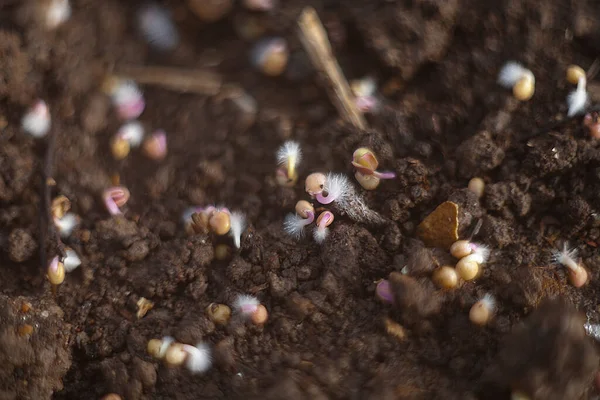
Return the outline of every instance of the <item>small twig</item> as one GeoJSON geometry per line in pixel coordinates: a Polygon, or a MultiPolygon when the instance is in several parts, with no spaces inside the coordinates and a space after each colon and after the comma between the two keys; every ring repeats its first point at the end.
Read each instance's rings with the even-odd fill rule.
{"type": "Polygon", "coordinates": [[[45,274],[48,267],[48,260],[46,248],[46,242],[47,236],[54,244],[54,250],[62,258],[66,257],[65,247],[56,228],[51,215],[51,187],[56,138],[56,131],[52,130],[48,138],[42,169],[41,180],[41,187],[42,195],[41,199],[40,224],[40,258],[42,270],[45,274]]]}
{"type": "Polygon", "coordinates": [[[355,104],[347,81],[337,61],[332,52],[331,46],[324,28],[314,8],[310,7],[306,7],[303,11],[298,20],[299,30],[299,37],[315,68],[319,72],[326,84],[326,88],[331,100],[343,119],[360,129],[365,129],[367,125],[363,115],[358,109],[355,104]]]}
{"type": "Polygon", "coordinates": [[[141,84],[158,86],[179,92],[190,92],[205,95],[216,95],[220,91],[222,84],[222,78],[219,74],[209,71],[196,69],[192,70],[166,67],[140,66],[118,66],[115,72],[116,75],[130,78],[141,84]]]}

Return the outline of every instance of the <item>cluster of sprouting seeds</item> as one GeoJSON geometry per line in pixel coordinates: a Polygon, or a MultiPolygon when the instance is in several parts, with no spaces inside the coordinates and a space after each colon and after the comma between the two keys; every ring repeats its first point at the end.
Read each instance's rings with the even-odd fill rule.
{"type": "MultiPolygon", "coordinates": [[[[212,361],[210,347],[205,343],[199,343],[194,346],[176,342],[174,338],[167,336],[160,339],[151,339],[147,344],[147,350],[150,355],[156,359],[164,361],[165,364],[171,367],[177,367],[183,365],[192,373],[201,373],[205,372],[210,368],[212,361]]],[[[234,309],[233,316],[249,322],[257,326],[262,326],[268,321],[268,312],[265,306],[260,304],[259,300],[252,296],[246,295],[238,295],[235,300],[233,306],[234,309]]],[[[212,303],[207,306],[205,311],[209,319],[217,325],[226,326],[232,317],[232,311],[230,307],[224,304],[212,303]]]]}
{"type": "MultiPolygon", "coordinates": [[[[369,222],[378,217],[378,214],[368,208],[346,176],[340,173],[322,173],[318,172],[308,175],[305,181],[305,191],[322,206],[326,206],[335,202],[337,209],[356,221],[361,222],[369,222]]],[[[317,217],[314,205],[305,200],[301,200],[296,203],[295,214],[289,213],[284,220],[284,229],[286,233],[297,239],[302,238],[307,227],[316,222],[313,232],[313,238],[319,244],[324,242],[328,235],[328,228],[333,222],[335,217],[333,211],[323,208],[317,217]]],[[[353,155],[352,164],[356,169],[355,177],[361,186],[367,190],[375,190],[382,179],[395,179],[395,172],[377,172],[378,162],[372,150],[365,148],[358,148],[353,155]]],[[[276,182],[283,186],[292,186],[297,182],[298,176],[297,168],[302,158],[302,154],[299,143],[292,141],[288,141],[281,146],[277,153],[277,159],[279,166],[276,172],[276,182]]]]}
{"type": "MultiPolygon", "coordinates": [[[[309,201],[299,200],[295,207],[295,213],[285,216],[284,230],[294,238],[300,239],[307,228],[314,223],[313,238],[318,243],[325,241],[335,215],[324,206],[333,206],[354,221],[376,224],[383,219],[375,212],[369,209],[345,174],[331,173],[311,173],[305,180],[305,191],[322,206],[317,210],[309,201]]],[[[113,157],[118,160],[126,159],[132,148],[142,147],[144,154],[157,161],[164,159],[167,153],[167,140],[165,131],[157,130],[144,140],[144,127],[136,120],[145,110],[145,102],[141,91],[134,81],[110,76],[104,83],[103,91],[109,95],[118,115],[125,122],[111,140],[110,146],[113,157]]],[[[450,247],[450,254],[457,259],[455,266],[441,266],[432,273],[432,281],[442,289],[450,290],[459,287],[461,282],[474,280],[481,275],[482,267],[488,260],[490,251],[486,246],[467,240],[459,240],[450,247]]],[[[226,207],[207,206],[190,208],[183,213],[183,223],[188,234],[213,234],[218,236],[231,235],[236,248],[240,248],[242,234],[246,227],[245,216],[239,212],[232,212],[226,207]]],[[[192,373],[206,372],[211,367],[211,356],[208,344],[199,343],[195,346],[179,343],[170,337],[150,340],[146,346],[149,354],[171,366],[185,365],[192,373]]],[[[139,28],[150,44],[162,50],[171,50],[178,44],[179,36],[166,11],[158,6],[152,5],[141,9],[138,18],[139,28]]],[[[289,52],[284,38],[266,38],[256,42],[251,55],[253,64],[265,75],[276,76],[284,72],[288,63],[289,52]]],[[[511,61],[504,65],[498,76],[499,84],[512,90],[515,97],[523,102],[531,99],[535,91],[535,75],[519,63],[511,61]]],[[[394,172],[378,172],[378,161],[371,149],[359,148],[354,152],[351,163],[355,168],[355,178],[365,190],[375,190],[382,180],[395,178],[394,172]]],[[[294,186],[298,179],[298,166],[303,156],[298,143],[289,140],[277,152],[278,167],[275,178],[280,186],[294,186]]],[[[567,81],[577,86],[567,97],[568,117],[584,113],[589,102],[586,73],[581,67],[573,65],[567,69],[567,81]]],[[[51,125],[51,118],[48,106],[43,100],[37,100],[22,118],[22,129],[36,138],[47,136],[51,125]]],[[[70,211],[71,205],[69,199],[61,195],[52,200],[51,216],[57,230],[63,239],[69,237],[82,218],[70,211]]],[[[374,112],[380,109],[381,103],[375,81],[371,76],[351,82],[351,87],[357,107],[364,112],[374,112]]],[[[234,315],[260,327],[268,320],[268,311],[255,297],[239,294],[233,305],[234,315]]],[[[568,249],[566,243],[562,250],[553,251],[553,261],[566,267],[571,284],[579,289],[588,281],[588,272],[580,262],[575,261],[577,251],[568,249]]],[[[38,13],[39,21],[49,29],[55,29],[71,16],[69,0],[49,0],[41,3],[38,13]]],[[[63,284],[66,273],[73,271],[82,263],[79,255],[67,246],[63,260],[56,256],[50,261],[47,272],[49,281],[54,285],[63,284]]],[[[114,186],[105,190],[102,195],[103,203],[111,216],[123,215],[121,208],[129,201],[130,191],[122,186],[114,186]]],[[[473,305],[469,313],[470,320],[477,325],[486,325],[494,315],[497,303],[491,294],[486,294],[473,305]]],[[[232,315],[231,308],[224,304],[211,303],[206,309],[207,317],[217,325],[227,325],[232,315]]],[[[593,138],[600,138],[600,115],[594,112],[584,116],[583,122],[593,138]]],[[[394,298],[389,281],[380,280],[375,291],[378,298],[387,303],[394,303],[394,298]]],[[[271,2],[258,0],[245,0],[244,5],[250,9],[269,10],[271,2]]],[[[469,184],[469,188],[482,194],[484,181],[475,177],[469,184]]],[[[208,20],[213,18],[199,1],[195,14],[208,20]]],[[[253,37],[255,33],[246,22],[237,29],[253,37]]]]}

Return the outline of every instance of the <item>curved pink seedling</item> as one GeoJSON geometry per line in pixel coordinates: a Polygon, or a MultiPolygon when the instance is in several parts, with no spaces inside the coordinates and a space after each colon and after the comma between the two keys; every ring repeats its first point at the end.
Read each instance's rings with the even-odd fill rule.
{"type": "Polygon", "coordinates": [[[327,196],[324,196],[322,192],[317,194],[316,193],[315,197],[319,203],[324,204],[329,204],[336,200],[335,196],[334,196],[330,193],[329,192],[327,196]]]}
{"type": "Polygon", "coordinates": [[[136,118],[140,116],[143,112],[145,108],[145,102],[143,98],[137,98],[139,99],[132,100],[128,102],[121,104],[117,106],[117,110],[119,117],[125,120],[131,120],[136,118]]]}
{"type": "Polygon", "coordinates": [[[122,214],[120,207],[126,204],[130,196],[129,190],[124,187],[120,186],[116,186],[107,189],[104,191],[103,196],[104,203],[107,209],[111,215],[117,215],[122,214]]]}
{"type": "Polygon", "coordinates": [[[396,174],[393,172],[384,172],[374,171],[373,174],[376,177],[380,179],[392,179],[396,178],[396,174]]]}
{"type": "Polygon", "coordinates": [[[391,286],[388,280],[381,280],[377,285],[376,290],[376,294],[379,299],[385,303],[392,304],[394,303],[394,298],[391,286]]]}

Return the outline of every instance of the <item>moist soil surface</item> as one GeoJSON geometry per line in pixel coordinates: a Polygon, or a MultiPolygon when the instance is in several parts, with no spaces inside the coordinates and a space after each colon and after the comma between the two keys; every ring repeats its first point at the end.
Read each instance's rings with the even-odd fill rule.
{"type": "MultiPolygon", "coordinates": [[[[592,67],[600,44],[600,5],[593,0],[283,1],[270,13],[247,12],[238,4],[217,23],[201,22],[182,1],[166,1],[181,39],[175,51],[155,52],[134,28],[138,2],[74,0],[72,18],[51,33],[28,17],[28,2],[2,0],[0,12],[0,399],[96,399],[113,392],[127,399],[508,399],[514,390],[536,399],[591,399],[599,395],[593,381],[598,365],[593,341],[583,333],[583,321],[599,322],[600,146],[582,127],[583,116],[566,118],[566,96],[574,87],[564,79],[568,64],[592,67]],[[222,75],[225,84],[237,84],[257,101],[256,115],[248,115],[224,96],[179,93],[160,86],[142,85],[147,107],[139,119],[148,130],[163,128],[168,134],[168,156],[157,163],[135,148],[124,161],[114,161],[108,144],[121,123],[101,87],[104,75],[126,64],[209,69],[222,75]],[[314,5],[329,33],[335,55],[348,79],[376,76],[383,106],[367,116],[369,128],[362,130],[343,122],[309,64],[297,35],[296,20],[303,7],[314,5]],[[390,221],[375,228],[337,214],[324,244],[317,245],[310,235],[298,241],[284,234],[281,223],[299,199],[308,199],[303,179],[314,170],[346,173],[370,208],[390,221]],[[491,254],[479,277],[453,290],[438,290],[430,276],[435,266],[455,263],[446,249],[425,248],[416,236],[417,225],[440,204],[449,200],[459,205],[459,235],[467,239],[480,220],[482,225],[472,240],[490,247],[491,254]],[[45,277],[46,264],[61,248],[46,216],[46,175],[53,177],[50,196],[66,195],[82,222],[63,243],[78,252],[83,263],[54,290],[45,277]],[[237,250],[229,237],[185,234],[181,215],[188,206],[222,205],[246,213],[248,224],[237,250]],[[252,65],[248,53],[252,43],[237,32],[256,20],[268,35],[286,37],[292,55],[285,75],[267,78],[252,65]],[[146,354],[147,341],[167,335],[185,344],[208,343],[215,365],[205,374],[192,374],[184,368],[170,368],[146,354]],[[210,321],[204,310],[212,302],[232,305],[237,294],[254,294],[269,311],[269,321],[259,328],[234,316],[225,328],[210,321]],[[350,161],[354,150],[364,145],[376,151],[381,169],[398,174],[369,193],[357,186],[350,161]],[[495,82],[500,68],[507,60],[518,60],[535,74],[535,97],[522,103],[495,82]],[[276,150],[288,138],[300,142],[303,152],[299,182],[290,189],[275,182],[276,150]],[[570,286],[565,268],[552,263],[551,252],[565,241],[577,249],[591,279],[582,289],[570,286]],[[36,140],[21,131],[20,117],[38,97],[48,101],[53,125],[48,137],[36,140]],[[102,191],[118,182],[132,192],[122,216],[110,217],[102,202],[102,191]],[[487,292],[496,298],[496,314],[486,327],[469,323],[470,306],[487,292]],[[392,273],[393,305],[375,299],[376,282],[392,273]],[[471,177],[485,179],[485,193],[480,199],[466,188],[471,177]],[[141,297],[155,304],[142,318],[136,315],[141,297]]],[[[587,86],[593,104],[600,94],[593,78],[587,86]]]]}

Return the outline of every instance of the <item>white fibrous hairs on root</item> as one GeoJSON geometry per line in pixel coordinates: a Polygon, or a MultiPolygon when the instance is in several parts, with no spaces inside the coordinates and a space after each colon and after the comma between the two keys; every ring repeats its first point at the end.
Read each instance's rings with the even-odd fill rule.
{"type": "Polygon", "coordinates": [[[304,228],[306,225],[306,220],[298,215],[289,213],[284,220],[284,231],[289,235],[296,239],[302,238],[304,234],[304,228]]]}
{"type": "Polygon", "coordinates": [[[231,213],[230,218],[230,227],[231,225],[230,231],[232,238],[233,236],[234,245],[239,249],[241,245],[241,236],[246,228],[246,220],[245,215],[241,213],[236,211],[231,213]]]}
{"type": "Polygon", "coordinates": [[[344,174],[336,173],[328,173],[326,177],[324,188],[323,190],[327,193],[327,198],[331,197],[335,198],[335,201],[338,202],[343,201],[344,198],[349,196],[354,192],[354,188],[348,179],[344,174]]]}
{"type": "Polygon", "coordinates": [[[325,227],[322,228],[316,227],[313,233],[313,237],[316,242],[320,244],[324,242],[328,235],[329,228],[325,227]]]}
{"type": "Polygon", "coordinates": [[[499,73],[497,82],[502,86],[506,88],[512,88],[516,83],[527,71],[522,65],[518,63],[513,61],[508,61],[502,68],[499,73]]]}
{"type": "Polygon", "coordinates": [[[568,95],[567,99],[568,111],[567,116],[571,117],[579,114],[583,113],[588,102],[588,94],[586,88],[586,77],[580,77],[578,83],[577,88],[568,95]]]}
{"type": "Polygon", "coordinates": [[[212,359],[210,351],[208,344],[200,343],[195,346],[188,345],[184,345],[184,350],[188,354],[186,358],[186,366],[190,372],[195,373],[201,373],[205,372],[209,370],[212,364],[212,359]]]}
{"type": "Polygon", "coordinates": [[[277,152],[277,163],[280,165],[287,163],[289,159],[294,160],[294,165],[297,166],[300,162],[302,158],[302,152],[300,146],[297,142],[293,141],[286,141],[279,149],[277,152]]]}
{"type": "Polygon", "coordinates": [[[179,43],[179,34],[175,25],[172,20],[168,11],[162,7],[156,4],[149,4],[142,7],[138,12],[138,26],[141,33],[149,44],[159,50],[167,51],[176,48],[179,43]]]}
{"type": "Polygon", "coordinates": [[[258,299],[256,297],[248,295],[241,294],[236,297],[234,304],[234,309],[238,312],[243,314],[244,310],[250,307],[256,307],[261,304],[260,303],[258,299]]]}

